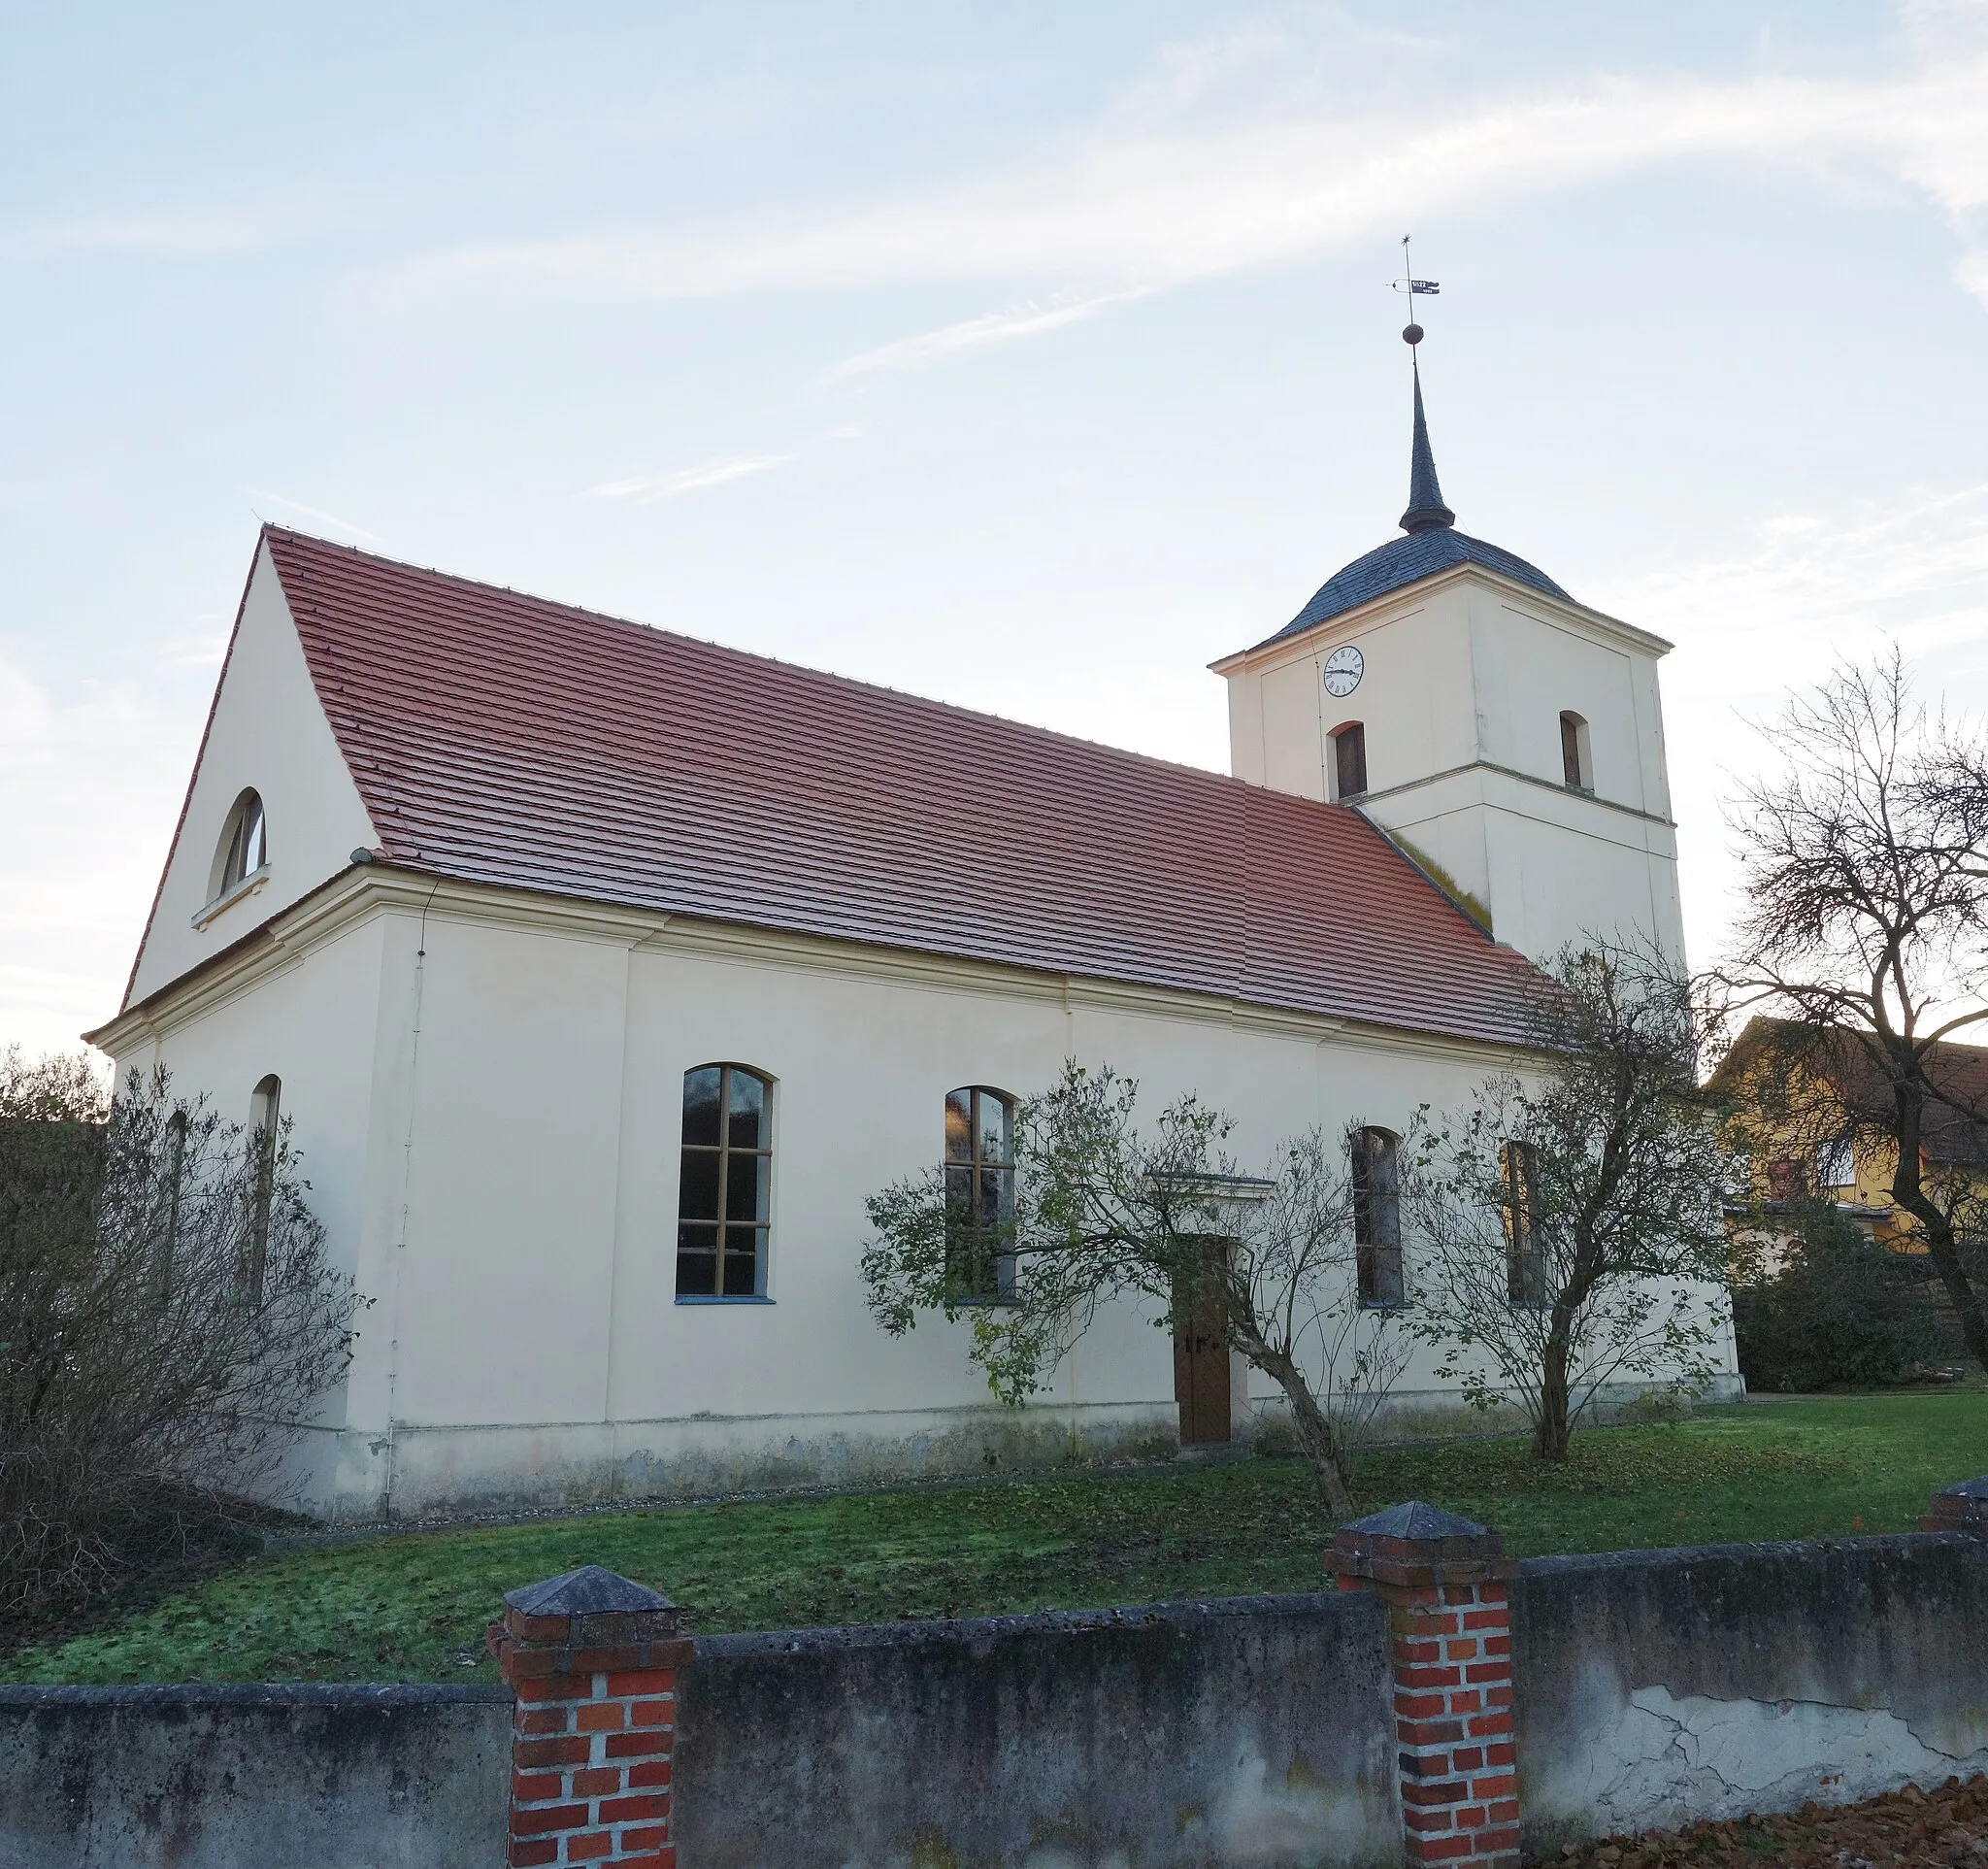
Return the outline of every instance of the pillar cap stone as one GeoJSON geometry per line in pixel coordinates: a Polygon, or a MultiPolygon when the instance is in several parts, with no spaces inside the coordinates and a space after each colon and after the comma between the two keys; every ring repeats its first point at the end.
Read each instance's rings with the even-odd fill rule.
{"type": "Polygon", "coordinates": [[[1475,1521],[1419,1501],[1408,1501],[1341,1526],[1325,1558],[1326,1567],[1343,1578],[1361,1578],[1406,1586],[1473,1583],[1511,1577],[1517,1565],[1506,1557],[1504,1536],[1475,1521]]]}
{"type": "Polygon", "coordinates": [[[506,1592],[505,1604],[531,1618],[565,1617],[599,1614],[635,1614],[672,1610],[676,1607],[659,1592],[598,1565],[591,1564],[506,1592]]]}
{"type": "MultiPolygon", "coordinates": [[[[653,1589],[594,1564],[506,1592],[504,1619],[492,1628],[492,1640],[560,1652],[559,1672],[587,1666],[582,1652],[613,1651],[630,1652],[680,1637],[684,1614],[667,1598],[653,1589]]],[[[539,1665],[507,1659],[507,1670],[525,1670],[539,1665]]],[[[629,1667],[651,1665],[644,1659],[614,1664],[629,1667]]]]}
{"type": "Polygon", "coordinates": [[[1372,1537],[1419,1540],[1498,1536],[1481,1523],[1413,1499],[1352,1521],[1340,1528],[1342,1534],[1356,1533],[1372,1537]]]}
{"type": "Polygon", "coordinates": [[[1928,1515],[1921,1520],[1922,1529],[1929,1532],[1962,1532],[1988,1539],[1988,1475],[1948,1485],[1933,1495],[1928,1515]]]}

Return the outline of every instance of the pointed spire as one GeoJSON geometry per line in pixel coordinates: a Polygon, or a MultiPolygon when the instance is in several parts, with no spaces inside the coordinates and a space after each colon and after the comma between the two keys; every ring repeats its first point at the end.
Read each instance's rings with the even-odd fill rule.
{"type": "Polygon", "coordinates": [[[1404,530],[1412,533],[1455,525],[1455,514],[1443,503],[1429,440],[1417,367],[1414,374],[1411,477],[1408,507],[1399,521],[1404,530]]]}

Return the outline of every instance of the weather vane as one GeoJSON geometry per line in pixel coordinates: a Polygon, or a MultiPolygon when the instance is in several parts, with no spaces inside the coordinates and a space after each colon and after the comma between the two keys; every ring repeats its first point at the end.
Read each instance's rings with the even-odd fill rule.
{"type": "Polygon", "coordinates": [[[1409,321],[1404,328],[1403,338],[1411,348],[1419,345],[1425,333],[1413,316],[1412,295],[1436,295],[1440,293],[1440,282],[1414,278],[1409,257],[1409,236],[1404,236],[1402,242],[1404,252],[1404,276],[1393,283],[1393,289],[1410,295],[1409,321]]]}

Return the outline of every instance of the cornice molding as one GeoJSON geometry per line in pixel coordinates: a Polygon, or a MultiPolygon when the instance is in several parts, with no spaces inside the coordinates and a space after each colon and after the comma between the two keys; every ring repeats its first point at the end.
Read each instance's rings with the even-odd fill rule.
{"type": "Polygon", "coordinates": [[[1520,1055],[1512,1046],[1270,1007],[1227,997],[774,930],[662,912],[636,910],[443,878],[376,862],[352,866],[231,948],[84,1037],[114,1054],[158,1039],[297,964],[312,951],[376,918],[398,915],[483,923],[613,945],[629,950],[846,977],[851,975],[942,990],[1036,1001],[1061,1007],[1175,1019],[1364,1051],[1445,1058],[1480,1069],[1520,1055]]]}
{"type": "Polygon", "coordinates": [[[1460,584],[1486,584],[1510,608],[1586,634],[1612,648],[1654,657],[1666,655],[1674,646],[1668,640],[1569,599],[1560,599],[1473,561],[1436,573],[1323,620],[1292,637],[1276,638],[1220,658],[1207,666],[1222,677],[1249,668],[1266,669],[1306,657],[1382,623],[1392,623],[1423,607],[1429,598],[1460,584]]]}
{"type": "Polygon", "coordinates": [[[1351,803],[1362,810],[1384,799],[1391,799],[1475,772],[1488,773],[1534,787],[1567,803],[1592,805],[1674,831],[1676,820],[1604,797],[1590,789],[1575,789],[1490,760],[1478,759],[1402,784],[1365,793],[1351,803]]]}

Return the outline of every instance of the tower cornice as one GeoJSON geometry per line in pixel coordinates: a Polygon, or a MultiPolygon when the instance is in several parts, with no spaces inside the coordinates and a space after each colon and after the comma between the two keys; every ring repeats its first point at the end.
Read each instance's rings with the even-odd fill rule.
{"type": "Polygon", "coordinates": [[[1570,599],[1553,597],[1536,587],[1475,563],[1463,563],[1384,593],[1300,631],[1278,636],[1207,664],[1218,676],[1297,658],[1419,607],[1430,598],[1460,584],[1483,584],[1512,606],[1573,626],[1613,648],[1660,658],[1675,646],[1667,639],[1570,599]]]}

